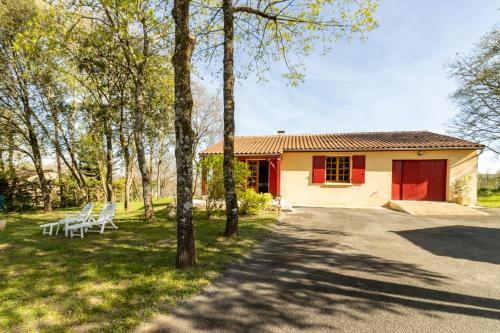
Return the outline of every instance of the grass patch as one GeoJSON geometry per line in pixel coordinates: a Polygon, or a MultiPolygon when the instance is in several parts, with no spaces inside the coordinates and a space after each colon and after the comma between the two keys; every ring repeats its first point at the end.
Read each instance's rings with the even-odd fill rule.
{"type": "Polygon", "coordinates": [[[498,208],[500,208],[500,190],[495,190],[497,191],[490,191],[486,193],[479,193],[478,198],[478,204],[485,207],[498,208]]]}
{"type": "Polygon", "coordinates": [[[8,220],[6,229],[0,232],[0,331],[37,331],[64,332],[73,330],[99,332],[127,332],[155,313],[168,311],[177,300],[191,297],[231,261],[241,257],[260,239],[270,231],[276,220],[276,213],[240,218],[240,233],[238,238],[226,240],[221,236],[224,229],[224,218],[207,221],[200,212],[196,214],[196,247],[199,264],[194,268],[183,271],[176,270],[174,266],[176,247],[175,220],[168,219],[165,210],[167,200],[155,203],[156,218],[147,224],[142,221],[143,210],[141,203],[133,203],[132,208],[128,213],[118,208],[116,223],[119,229],[107,231],[103,234],[89,234],[83,239],[70,239],[63,236],[42,236],[39,224],[58,219],[69,211],[57,211],[51,214],[0,214],[0,219],[8,220]]]}

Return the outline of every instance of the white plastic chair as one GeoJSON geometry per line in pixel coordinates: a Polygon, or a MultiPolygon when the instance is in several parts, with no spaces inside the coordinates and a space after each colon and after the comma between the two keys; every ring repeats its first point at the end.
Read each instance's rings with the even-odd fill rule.
{"type": "Polygon", "coordinates": [[[66,237],[68,234],[67,227],[71,224],[82,223],[87,222],[91,215],[93,207],[93,203],[87,203],[84,207],[80,213],[76,214],[66,215],[62,220],[55,222],[47,223],[39,226],[42,228],[42,235],[47,235],[51,236],[53,232],[54,227],[56,227],[56,231],[55,234],[58,235],[60,225],[64,225],[65,235],[66,237]]]}
{"type": "Polygon", "coordinates": [[[116,203],[109,202],[102,210],[98,218],[90,217],[87,222],[80,223],[69,225],[67,228],[72,239],[76,235],[83,238],[85,232],[98,232],[102,234],[105,229],[118,229],[118,227],[113,223],[113,219],[115,214],[116,208],[116,203]],[[98,229],[93,229],[93,227],[98,227],[98,229]]]}

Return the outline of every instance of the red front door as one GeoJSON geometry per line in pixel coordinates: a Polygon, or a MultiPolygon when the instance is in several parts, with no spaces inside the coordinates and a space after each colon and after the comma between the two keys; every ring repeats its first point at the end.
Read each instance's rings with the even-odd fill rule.
{"type": "Polygon", "coordinates": [[[447,164],[447,160],[393,160],[392,187],[392,199],[397,200],[417,200],[442,201],[446,201],[446,184],[447,164]]]}

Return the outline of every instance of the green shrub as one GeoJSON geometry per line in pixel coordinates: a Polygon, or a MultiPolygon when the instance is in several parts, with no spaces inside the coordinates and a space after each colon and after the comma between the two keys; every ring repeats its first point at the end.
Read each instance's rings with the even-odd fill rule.
{"type": "Polygon", "coordinates": [[[492,196],[494,194],[492,189],[488,188],[481,188],[479,189],[478,190],[478,196],[484,197],[488,196],[492,196]]]}
{"type": "Polygon", "coordinates": [[[493,196],[499,194],[500,194],[500,189],[482,188],[481,187],[478,191],[478,196],[481,197],[488,197],[493,196]]]}
{"type": "MultiPolygon", "coordinates": [[[[202,171],[206,174],[207,184],[207,194],[205,198],[205,201],[207,217],[210,218],[215,213],[223,208],[224,204],[224,187],[223,164],[223,155],[214,155],[212,156],[204,157],[201,162],[201,166],[204,171],[202,171]]],[[[235,159],[234,164],[234,172],[236,189],[239,193],[246,185],[247,179],[249,172],[247,164],[244,162],[239,161],[235,159]]]]}
{"type": "Polygon", "coordinates": [[[269,193],[256,193],[254,189],[247,189],[239,193],[240,209],[241,214],[253,215],[258,214],[269,206],[272,200],[272,195],[269,193]]]}

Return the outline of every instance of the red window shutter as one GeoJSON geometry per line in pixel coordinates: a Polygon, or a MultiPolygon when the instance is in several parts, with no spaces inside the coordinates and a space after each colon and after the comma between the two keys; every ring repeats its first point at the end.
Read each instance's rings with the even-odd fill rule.
{"type": "Polygon", "coordinates": [[[366,159],[364,155],[356,155],[352,157],[352,183],[355,184],[361,184],[365,183],[365,159],[366,159]]]}
{"type": "Polygon", "coordinates": [[[325,156],[313,156],[313,168],[312,179],[312,183],[324,183],[325,181],[325,156]]]}

